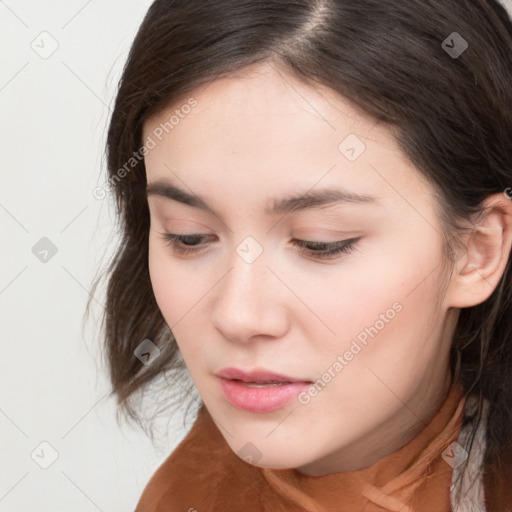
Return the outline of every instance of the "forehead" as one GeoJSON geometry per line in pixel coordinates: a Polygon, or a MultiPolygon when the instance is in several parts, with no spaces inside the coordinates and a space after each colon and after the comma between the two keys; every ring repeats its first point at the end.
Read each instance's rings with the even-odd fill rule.
{"type": "Polygon", "coordinates": [[[219,188],[234,193],[245,187],[248,194],[260,192],[272,197],[278,189],[289,190],[291,186],[302,187],[319,182],[323,185],[350,184],[355,192],[370,191],[388,194],[390,190],[379,169],[398,180],[403,185],[409,181],[413,187],[422,179],[419,173],[411,172],[411,166],[388,129],[357,110],[350,102],[327,87],[307,85],[271,65],[258,65],[200,87],[187,96],[147,120],[144,125],[143,138],[155,138],[156,145],[145,157],[148,181],[179,176],[192,186],[200,184],[203,192],[219,188]]]}
{"type": "MultiPolygon", "coordinates": [[[[180,116],[179,124],[183,125],[185,119],[193,119],[199,116],[203,122],[216,123],[219,127],[227,120],[241,115],[245,116],[245,123],[248,130],[251,128],[250,121],[270,121],[274,124],[280,120],[283,125],[289,120],[307,117],[311,123],[316,122],[324,130],[337,130],[349,126],[362,134],[371,130],[376,124],[375,120],[360,112],[354,105],[331,89],[321,84],[309,85],[290,74],[268,63],[264,63],[245,68],[224,78],[215,80],[198,88],[191,93],[181,98],[146,121],[144,125],[144,134],[148,134],[161,123],[164,123],[192,97],[198,103],[187,114],[180,116]]],[[[382,133],[389,138],[389,142],[393,144],[393,139],[387,131],[382,133]]],[[[177,124],[170,131],[176,132],[177,124]]]]}

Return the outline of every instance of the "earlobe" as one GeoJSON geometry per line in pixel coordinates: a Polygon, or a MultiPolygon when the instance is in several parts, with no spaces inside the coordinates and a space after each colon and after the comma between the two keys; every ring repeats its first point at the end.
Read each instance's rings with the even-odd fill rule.
{"type": "Polygon", "coordinates": [[[463,256],[457,260],[446,295],[446,306],[451,307],[461,308],[475,306],[485,301],[490,296],[497,286],[504,272],[511,255],[512,237],[512,202],[506,194],[494,194],[484,201],[482,210],[469,233],[464,236],[463,256]]]}

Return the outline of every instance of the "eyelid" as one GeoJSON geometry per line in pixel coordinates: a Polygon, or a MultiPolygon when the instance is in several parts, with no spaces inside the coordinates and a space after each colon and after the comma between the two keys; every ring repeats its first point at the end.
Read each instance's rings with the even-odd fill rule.
{"type": "MultiPolygon", "coordinates": [[[[292,239],[291,244],[300,248],[300,254],[308,253],[315,259],[320,260],[325,260],[339,258],[341,254],[347,254],[353,251],[355,245],[362,236],[331,242],[292,239]],[[312,248],[307,246],[315,246],[316,244],[317,248],[312,248]],[[318,246],[326,248],[318,250],[318,246]]],[[[199,233],[180,234],[170,233],[161,233],[161,237],[172,250],[178,254],[182,255],[203,252],[201,248],[202,244],[185,244],[185,247],[177,245],[180,241],[182,244],[184,239],[206,239],[211,235],[199,233]]]]}
{"type": "Polygon", "coordinates": [[[165,208],[160,209],[156,208],[154,216],[161,228],[169,232],[175,229],[176,231],[183,230],[191,230],[191,233],[185,233],[186,235],[199,233],[200,230],[210,231],[213,228],[200,220],[208,222],[207,218],[201,215],[199,212],[193,216],[191,221],[190,214],[187,218],[167,212],[165,208]],[[178,222],[179,227],[169,227],[173,225],[178,222]]]}

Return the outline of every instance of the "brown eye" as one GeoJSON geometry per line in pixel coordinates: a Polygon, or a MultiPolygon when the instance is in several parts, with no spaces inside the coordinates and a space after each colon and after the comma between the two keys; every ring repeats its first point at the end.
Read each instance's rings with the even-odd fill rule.
{"type": "Polygon", "coordinates": [[[166,242],[167,244],[171,246],[174,251],[181,254],[188,254],[196,252],[199,250],[198,246],[205,245],[200,242],[208,239],[209,235],[197,234],[183,235],[179,235],[171,233],[165,233],[162,237],[166,242]]]}
{"type": "MultiPolygon", "coordinates": [[[[292,244],[300,247],[300,254],[305,253],[315,258],[324,259],[332,258],[339,254],[349,254],[354,248],[355,244],[361,237],[333,242],[309,241],[293,239],[292,244]]],[[[164,233],[162,237],[172,248],[175,252],[183,255],[198,252],[203,245],[202,241],[206,241],[210,235],[199,234],[181,235],[170,233],[164,233]]]]}
{"type": "Polygon", "coordinates": [[[306,253],[314,257],[322,259],[323,258],[329,258],[343,253],[348,254],[354,249],[355,244],[361,237],[351,239],[338,241],[330,243],[326,242],[308,241],[293,239],[291,244],[298,245],[301,249],[301,254],[306,253]]]}

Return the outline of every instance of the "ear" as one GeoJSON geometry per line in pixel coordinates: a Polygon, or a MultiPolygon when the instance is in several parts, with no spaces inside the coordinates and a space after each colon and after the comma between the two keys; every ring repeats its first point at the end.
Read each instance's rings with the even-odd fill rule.
{"type": "Polygon", "coordinates": [[[504,272],[511,253],[512,239],[512,200],[506,192],[489,196],[484,202],[477,222],[473,224],[473,228],[469,234],[464,235],[462,249],[453,271],[450,283],[446,292],[445,301],[447,307],[463,308],[477,305],[483,302],[492,294],[504,272]]]}

